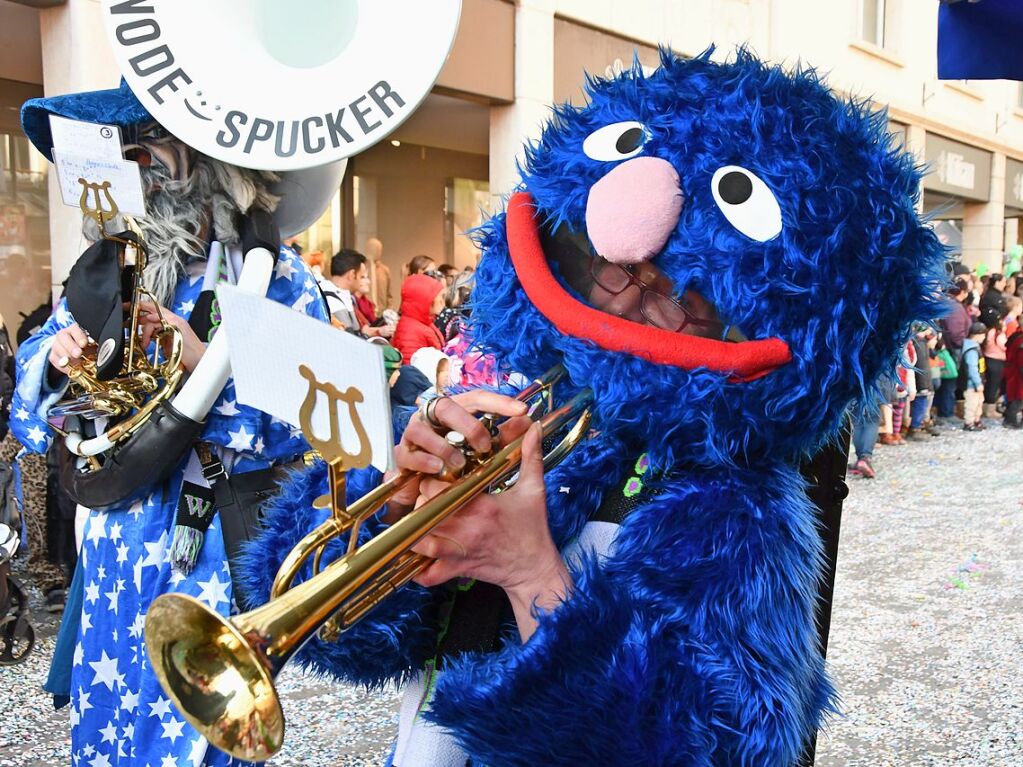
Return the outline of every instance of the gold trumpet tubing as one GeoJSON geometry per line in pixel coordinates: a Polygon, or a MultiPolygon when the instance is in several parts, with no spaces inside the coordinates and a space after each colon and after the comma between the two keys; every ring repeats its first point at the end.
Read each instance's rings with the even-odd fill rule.
{"type": "MultiPolygon", "coordinates": [[[[459,481],[402,518],[352,553],[333,562],[318,575],[294,586],[285,593],[261,607],[238,616],[233,621],[235,627],[246,636],[259,636],[261,647],[272,668],[278,668],[323,623],[354,596],[363,592],[373,579],[386,570],[434,528],[479,495],[520,462],[524,436],[520,436],[462,476],[459,481]]],[[[545,435],[557,431],[570,421],[581,417],[592,399],[591,391],[584,390],[539,421],[545,435]]],[[[574,430],[581,437],[586,430],[574,430]]]]}
{"type": "Polygon", "coordinates": [[[384,571],[379,574],[374,582],[366,588],[352,596],[344,608],[337,611],[324,625],[320,630],[319,635],[324,641],[336,641],[342,633],[356,624],[373,608],[408,584],[434,561],[428,557],[411,552],[405,552],[384,571]]]}
{"type": "Polygon", "coordinates": [[[292,549],[279,568],[270,593],[270,598],[275,599],[288,591],[296,576],[309,557],[320,551],[330,540],[345,533],[353,527],[355,519],[363,520],[379,511],[397,491],[403,488],[416,477],[416,473],[403,471],[388,481],[383,483],[348,507],[345,517],[333,515],[304,537],[292,549]]]}
{"type": "Polygon", "coordinates": [[[107,432],[107,437],[112,444],[132,434],[146,422],[150,415],[160,403],[172,396],[182,375],[182,371],[178,366],[166,376],[165,385],[159,394],[155,395],[140,408],[128,419],[116,425],[107,432]]]}

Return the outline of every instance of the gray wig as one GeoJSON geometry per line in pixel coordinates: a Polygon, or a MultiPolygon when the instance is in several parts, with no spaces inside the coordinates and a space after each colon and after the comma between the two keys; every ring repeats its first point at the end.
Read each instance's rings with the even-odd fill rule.
{"type": "MultiPolygon", "coordinates": [[[[152,157],[151,165],[140,169],[148,214],[138,221],[148,249],[149,259],[145,274],[145,283],[163,306],[168,306],[187,263],[207,258],[207,241],[215,239],[229,246],[239,243],[238,218],[255,205],[272,212],[280,199],[269,191],[279,177],[274,173],[237,167],[200,154],[155,126],[135,144],[125,149],[140,148],[152,157]]],[[[91,241],[99,238],[98,228],[91,219],[85,219],[84,234],[91,241]]],[[[119,222],[108,225],[108,231],[114,231],[119,222]]]]}

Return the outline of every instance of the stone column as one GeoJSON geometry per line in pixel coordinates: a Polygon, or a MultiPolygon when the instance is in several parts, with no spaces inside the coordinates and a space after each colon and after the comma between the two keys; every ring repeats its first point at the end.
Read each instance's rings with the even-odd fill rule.
{"type": "Polygon", "coordinates": [[[528,139],[539,137],[542,124],[549,116],[554,96],[553,47],[554,9],[552,0],[518,0],[515,21],[515,101],[511,105],[490,107],[489,175],[490,179],[491,211],[497,211],[503,207],[504,200],[520,180],[515,163],[522,160],[522,147],[528,139]]]}
{"type": "MultiPolygon", "coordinates": [[[[68,0],[64,5],[40,11],[44,93],[48,96],[76,92],[117,87],[120,75],[102,24],[100,3],[96,0],[68,0]]],[[[56,301],[62,293],[61,285],[71,267],[86,245],[81,234],[81,215],[79,211],[63,204],[54,168],[51,164],[49,179],[50,233],[53,296],[56,301]]]]}
{"type": "Polygon", "coordinates": [[[1004,190],[1006,170],[1006,158],[1004,154],[994,153],[992,164],[990,200],[982,203],[964,202],[963,231],[963,261],[966,265],[975,267],[984,264],[989,272],[998,272],[1002,269],[1004,237],[1004,190]]]}

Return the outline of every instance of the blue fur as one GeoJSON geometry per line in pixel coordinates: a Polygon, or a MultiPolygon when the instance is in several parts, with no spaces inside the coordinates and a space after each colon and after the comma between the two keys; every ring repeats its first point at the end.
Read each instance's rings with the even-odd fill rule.
{"type": "MultiPolygon", "coordinates": [[[[937,316],[945,255],[933,233],[915,215],[921,169],[890,142],[885,115],[833,97],[812,69],[787,73],[740,50],[730,64],[715,64],[707,54],[687,61],[662,51],[662,67],[647,77],[638,68],[609,80],[591,80],[588,107],[559,107],[540,140],[528,148],[521,181],[545,218],[583,230],[588,189],[615,165],[588,159],[580,149],[587,134],[614,121],[639,120],[649,131],[643,153],[670,161],[678,171],[685,196],[682,218],[655,263],[680,286],[695,287],[752,338],[781,337],[792,349],[793,361],[753,383],[732,383],[718,373],[661,366],[560,334],[527,300],[509,260],[503,215],[494,216],[477,234],[484,253],[474,292],[474,339],[510,368],[532,375],[564,360],[574,387],[589,386],[596,392],[594,435],[548,477],[548,517],[557,545],[572,542],[608,492],[620,492],[626,466],[644,449],[662,470],[656,495],[625,519],[610,558],[578,565],[571,596],[553,612],[539,616],[539,628],[524,647],[511,638],[499,653],[453,659],[438,683],[429,718],[450,730],[476,762],[494,767],[580,764],[792,767],[804,743],[836,703],[818,648],[814,614],[821,560],[820,540],[795,462],[834,435],[850,402],[869,397],[879,378],[892,374],[913,323],[937,316]],[[759,244],[734,230],[712,201],[710,179],[716,169],[731,164],[747,167],[766,182],[780,202],[784,227],[779,238],[759,244]]],[[[372,684],[410,672],[424,656],[428,598],[410,589],[382,611],[344,637],[336,654],[343,677],[372,684]]],[[[278,502],[268,543],[259,543],[261,563],[288,541],[312,496],[308,475],[278,502]]]]}

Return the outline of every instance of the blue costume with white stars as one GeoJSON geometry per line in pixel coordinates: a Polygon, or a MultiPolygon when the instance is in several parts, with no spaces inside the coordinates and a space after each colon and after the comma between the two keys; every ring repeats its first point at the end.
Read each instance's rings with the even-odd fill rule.
{"type": "MultiPolygon", "coordinates": [[[[179,592],[194,596],[225,615],[231,610],[232,590],[218,516],[210,525],[195,569],[187,576],[171,570],[169,558],[183,465],[164,486],[147,489],[149,494],[124,508],[90,513],[80,554],[84,598],[71,676],[72,762],[76,767],[188,767],[241,764],[206,743],[169,702],[149,666],[143,639],[144,618],[150,602],[162,593],[179,592]]],[[[223,457],[233,459],[233,474],[293,461],[309,448],[297,428],[237,402],[232,381],[228,382],[208,416],[202,439],[219,447],[223,457]]],[[[53,436],[45,418],[48,409],[61,395],[46,384],[47,359],[55,332],[75,322],[63,300],[42,329],[18,350],[18,384],[12,407],[14,433],[30,450],[44,452],[53,436]]],[[[326,322],[326,310],[313,276],[295,252],[283,247],[266,297],[326,322]]],[[[201,262],[194,265],[199,271],[180,280],[170,309],[187,320],[196,303],[203,284],[201,262]]]]}

